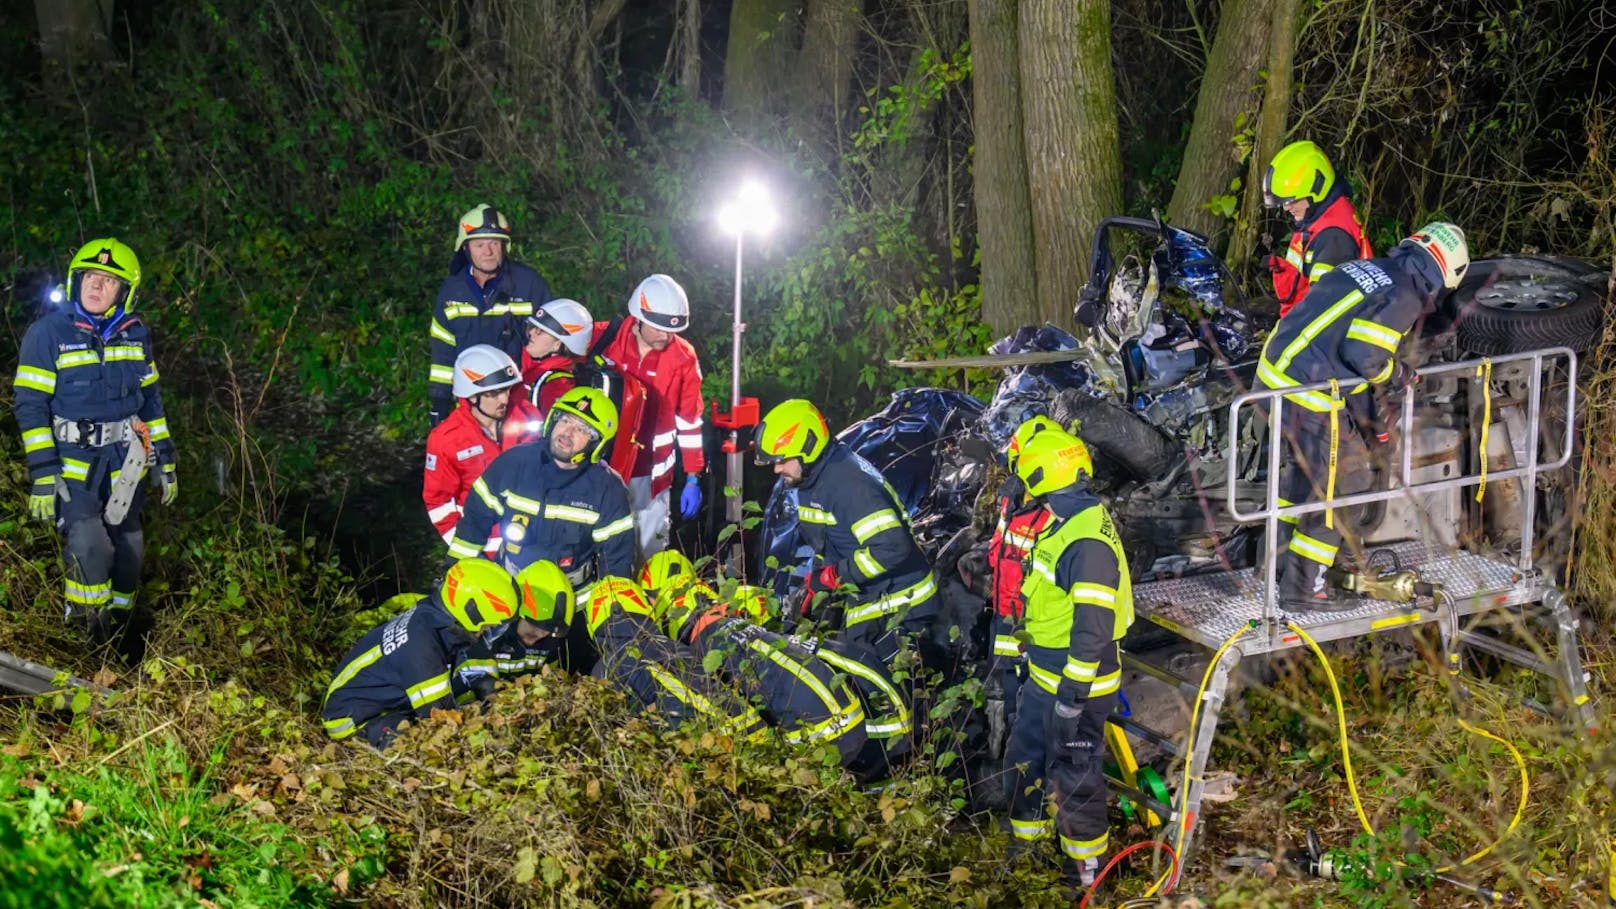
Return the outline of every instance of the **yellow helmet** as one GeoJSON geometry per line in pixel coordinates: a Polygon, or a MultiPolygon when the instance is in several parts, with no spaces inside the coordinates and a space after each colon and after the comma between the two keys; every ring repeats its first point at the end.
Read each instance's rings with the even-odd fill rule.
{"type": "Polygon", "coordinates": [[[704,583],[697,581],[678,594],[666,590],[655,605],[657,623],[665,629],[670,638],[677,640],[685,625],[692,616],[712,609],[719,599],[717,592],[704,583]]]}
{"type": "Polygon", "coordinates": [[[80,287],[85,271],[100,271],[120,280],[126,285],[121,296],[112,306],[123,305],[126,312],[132,311],[135,292],[141,280],[142,272],[139,260],[131,248],[116,238],[109,237],[91,241],[80,248],[70,261],[67,275],[70,299],[75,303],[80,300],[80,287]]]}
{"type": "Polygon", "coordinates": [[[1085,444],[1077,437],[1059,429],[1040,432],[1027,443],[1017,461],[1016,474],[1023,482],[1029,494],[1036,497],[1062,490],[1077,483],[1082,475],[1093,475],[1092,459],[1085,444]]]}
{"type": "Polygon", "coordinates": [[[450,567],[439,590],[440,599],[445,609],[465,630],[474,634],[484,629],[510,621],[517,615],[518,599],[512,578],[502,567],[489,560],[478,557],[459,560],[450,567]]]}
{"type": "Polygon", "coordinates": [[[477,238],[492,238],[502,240],[508,245],[511,238],[509,222],[503,214],[492,206],[485,203],[477,206],[463,214],[459,220],[454,248],[457,251],[461,250],[467,240],[477,238]]]}
{"type": "Polygon", "coordinates": [[[619,416],[616,406],[605,392],[589,386],[576,386],[562,394],[554,403],[546,417],[543,432],[544,438],[548,439],[556,421],[563,415],[571,415],[580,420],[595,436],[593,443],[574,455],[570,461],[575,464],[596,462],[603,447],[611,441],[617,433],[619,416]]]}
{"type": "Polygon", "coordinates": [[[767,625],[774,616],[773,601],[767,588],[759,586],[742,584],[737,586],[730,598],[731,612],[761,626],[767,625]]]}
{"type": "Polygon", "coordinates": [[[652,606],[644,591],[633,581],[624,577],[610,576],[599,581],[590,591],[586,623],[589,634],[593,637],[612,614],[619,612],[644,616],[650,619],[653,615],[652,606]]]}
{"type": "Polygon", "coordinates": [[[664,550],[653,555],[642,568],[639,578],[640,584],[653,599],[659,598],[662,593],[669,590],[680,592],[696,579],[694,566],[690,559],[676,550],[664,550]]]}
{"type": "Polygon", "coordinates": [[[1056,421],[1042,414],[1035,414],[1027,419],[1014,431],[1006,451],[1006,463],[1009,470],[1014,472],[1018,458],[1028,441],[1040,432],[1051,429],[1058,430],[1063,429],[1056,421]]]}
{"type": "Polygon", "coordinates": [[[1324,201],[1334,184],[1336,176],[1333,166],[1327,155],[1312,141],[1298,141],[1285,146],[1274,157],[1264,176],[1263,190],[1266,204],[1274,208],[1291,201],[1306,198],[1315,203],[1324,201]]]}
{"type": "Polygon", "coordinates": [[[790,399],[772,408],[758,425],[755,432],[756,449],[755,462],[761,466],[795,458],[800,459],[805,465],[813,463],[827,447],[830,436],[827,423],[818,409],[806,399],[790,399]]]}
{"type": "Polygon", "coordinates": [[[524,567],[515,577],[514,583],[518,596],[518,615],[536,624],[556,636],[565,635],[570,627],[575,611],[575,595],[572,583],[556,563],[546,560],[541,560],[524,567]]]}

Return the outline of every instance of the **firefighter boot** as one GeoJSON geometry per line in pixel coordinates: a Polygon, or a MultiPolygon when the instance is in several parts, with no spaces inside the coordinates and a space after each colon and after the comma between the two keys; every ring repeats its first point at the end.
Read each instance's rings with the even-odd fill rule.
{"type": "Polygon", "coordinates": [[[1325,577],[1329,566],[1287,552],[1283,557],[1278,587],[1280,608],[1285,611],[1302,613],[1351,611],[1359,605],[1356,600],[1328,584],[1325,577]]]}

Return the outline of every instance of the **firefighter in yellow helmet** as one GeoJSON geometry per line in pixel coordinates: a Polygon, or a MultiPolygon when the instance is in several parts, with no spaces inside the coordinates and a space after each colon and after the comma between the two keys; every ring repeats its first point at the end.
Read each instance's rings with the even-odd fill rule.
{"type": "Polygon", "coordinates": [[[338,667],[325,695],[322,712],[326,732],[334,739],[346,739],[357,732],[375,748],[386,748],[404,721],[427,718],[434,709],[453,709],[456,705],[453,678],[478,638],[491,638],[517,617],[521,604],[511,577],[501,567],[484,559],[469,559],[452,564],[438,589],[404,613],[372,629],[356,643],[338,667]]]}
{"type": "Polygon", "coordinates": [[[1069,881],[1088,888],[1108,847],[1107,788],[1101,770],[1105,758],[1104,725],[1117,701],[1121,678],[1119,643],[1134,619],[1129,572],[1120,537],[1104,506],[1088,486],[1093,464],[1084,442],[1060,429],[1046,429],[1033,436],[1021,450],[1014,469],[1027,491],[1050,515],[1050,520],[1033,545],[1023,586],[1025,608],[1020,635],[1026,642],[1028,682],[1020,687],[1020,700],[1006,753],[1006,775],[1010,778],[1013,853],[1057,832],[1069,881]],[[1055,803],[1055,819],[1046,818],[1047,800],[1055,803]]]}
{"type": "Polygon", "coordinates": [[[32,486],[28,511],[33,518],[60,528],[64,534],[65,618],[97,644],[118,632],[127,620],[142,569],[143,543],[140,515],[148,469],[162,489],[162,504],[172,504],[178,493],[175,452],[160,395],[151,332],[133,309],[143,270],[133,250],[119,239],[105,237],[85,244],[69,262],[67,299],[32,323],[22,339],[14,382],[15,411],[32,486]]]}
{"type": "Polygon", "coordinates": [[[1330,159],[1315,143],[1300,140],[1282,148],[1272,160],[1264,176],[1263,189],[1267,206],[1283,208],[1293,225],[1284,256],[1273,256],[1268,260],[1281,318],[1306,296],[1312,283],[1342,263],[1374,255],[1350,198],[1348,182],[1338,177],[1330,159]]]}
{"type": "Polygon", "coordinates": [[[889,665],[901,648],[901,638],[919,639],[923,654],[932,642],[927,634],[940,608],[938,588],[930,566],[917,545],[905,506],[877,470],[842,442],[832,439],[825,420],[813,403],[793,398],[768,411],[756,430],[756,461],[771,466],[783,482],[797,490],[799,532],[818,560],[810,574],[804,614],[827,622],[835,636],[870,646],[889,665]],[[845,587],[852,589],[839,612],[822,608],[820,599],[845,587]]]}

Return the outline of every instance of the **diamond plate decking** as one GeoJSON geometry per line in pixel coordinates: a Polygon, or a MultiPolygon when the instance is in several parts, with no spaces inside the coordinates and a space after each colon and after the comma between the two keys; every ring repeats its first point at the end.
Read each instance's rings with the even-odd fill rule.
{"type": "MultiPolygon", "coordinates": [[[[1133,590],[1137,614],[1207,648],[1216,648],[1250,621],[1265,619],[1261,584],[1253,567],[1241,570],[1144,583],[1133,590]]],[[[1409,542],[1382,547],[1395,553],[1401,569],[1415,569],[1423,580],[1440,582],[1461,616],[1538,601],[1543,592],[1533,578],[1522,578],[1515,565],[1463,551],[1430,550],[1423,543],[1409,542]]],[[[1410,605],[1365,599],[1358,609],[1333,613],[1278,613],[1268,635],[1254,634],[1241,641],[1240,648],[1248,654],[1301,647],[1299,637],[1283,629],[1284,623],[1294,621],[1319,640],[1331,640],[1436,620],[1438,612],[1416,609],[1410,605]]]]}

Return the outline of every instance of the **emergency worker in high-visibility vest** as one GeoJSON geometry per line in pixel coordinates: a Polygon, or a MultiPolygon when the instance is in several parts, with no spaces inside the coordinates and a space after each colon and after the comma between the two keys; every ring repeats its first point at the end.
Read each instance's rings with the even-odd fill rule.
{"type": "Polygon", "coordinates": [[[1006,772],[1011,782],[1012,855],[1058,832],[1064,870],[1071,883],[1091,887],[1108,846],[1107,787],[1101,771],[1105,757],[1104,726],[1117,701],[1121,678],[1119,643],[1134,619],[1129,572],[1120,537],[1106,509],[1088,484],[1094,467],[1084,442],[1061,429],[1045,429],[1029,439],[1017,458],[1016,471],[1030,494],[1050,513],[1050,521],[1033,545],[1023,587],[1026,608],[1018,635],[1025,641],[1028,681],[1020,687],[1020,701],[1006,754],[1006,772]],[[1052,802],[1055,819],[1047,817],[1052,802]]]}
{"type": "Polygon", "coordinates": [[[1347,180],[1338,176],[1328,156],[1311,141],[1298,141],[1285,146],[1274,157],[1264,175],[1263,188],[1266,205],[1283,209],[1293,225],[1283,256],[1271,256],[1268,261],[1281,318],[1290,312],[1309,292],[1311,285],[1339,265],[1351,260],[1371,258],[1373,251],[1352,204],[1347,180]]]}
{"type": "MultiPolygon", "coordinates": [[[[1405,387],[1413,376],[1410,351],[1402,351],[1406,336],[1442,291],[1457,288],[1469,266],[1469,252],[1462,229],[1447,222],[1432,222],[1400,243],[1386,257],[1345,263],[1324,276],[1301,303],[1279,322],[1268,338],[1258,368],[1258,378],[1268,389],[1282,389],[1328,381],[1336,383],[1329,389],[1285,394],[1281,408],[1281,430],[1289,458],[1278,489],[1281,506],[1342,497],[1369,489],[1367,436],[1379,435],[1368,390],[1374,386],[1405,387]]],[[[1293,611],[1330,611],[1354,607],[1326,584],[1326,571],[1333,565],[1343,540],[1339,519],[1329,509],[1285,519],[1281,526],[1278,596],[1281,607],[1293,611]]]]}
{"type": "Polygon", "coordinates": [[[1025,603],[1022,593],[1026,559],[1038,535],[1051,520],[1050,513],[1029,496],[1015,471],[1020,452],[1031,438],[1043,430],[1060,428],[1059,424],[1043,414],[1036,414],[1024,421],[1014,432],[1005,452],[1006,464],[1010,474],[999,490],[999,517],[988,546],[987,563],[992,576],[992,605],[994,609],[993,657],[989,669],[990,676],[1000,681],[1007,726],[1013,725],[1021,674],[1025,663],[1020,641],[1015,637],[1016,627],[1023,617],[1025,603]]]}

